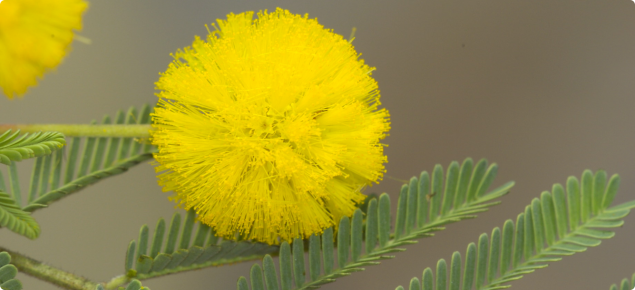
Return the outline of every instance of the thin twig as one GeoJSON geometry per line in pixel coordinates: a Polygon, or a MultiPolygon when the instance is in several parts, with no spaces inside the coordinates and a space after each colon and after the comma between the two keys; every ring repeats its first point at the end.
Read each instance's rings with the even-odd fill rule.
{"type": "Polygon", "coordinates": [[[31,276],[58,286],[64,289],[75,290],[94,290],[98,284],[87,279],[43,263],[13,251],[0,247],[0,252],[5,251],[11,255],[11,263],[21,272],[31,276]]]}
{"type": "Polygon", "coordinates": [[[99,125],[77,124],[0,124],[0,133],[9,130],[21,130],[22,133],[29,133],[53,131],[62,133],[67,137],[120,137],[125,138],[129,137],[142,138],[147,138],[151,136],[149,131],[153,128],[148,124],[133,124],[99,125]]]}

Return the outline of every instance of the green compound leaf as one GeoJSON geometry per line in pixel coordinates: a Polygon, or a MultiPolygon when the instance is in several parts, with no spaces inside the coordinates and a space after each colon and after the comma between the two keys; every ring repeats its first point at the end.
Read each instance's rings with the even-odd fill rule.
{"type": "MultiPolygon", "coordinates": [[[[619,176],[613,175],[607,183],[605,171],[600,171],[595,174],[588,170],[583,173],[581,185],[575,177],[569,177],[567,184],[567,194],[561,184],[555,184],[550,192],[543,192],[539,198],[535,198],[517,218],[515,223],[511,219],[505,222],[502,231],[497,226],[490,235],[483,234],[479,237],[478,244],[470,243],[467,248],[465,263],[461,262],[461,255],[458,251],[453,253],[449,278],[447,274],[448,268],[445,260],[441,259],[437,264],[435,278],[430,268],[425,269],[420,284],[418,278],[412,278],[409,290],[432,289],[433,280],[438,290],[453,289],[470,289],[489,290],[509,288],[508,282],[520,279],[526,274],[531,273],[537,269],[547,267],[550,262],[560,261],[562,257],[585,251],[587,248],[599,245],[602,239],[614,237],[614,232],[609,229],[621,226],[625,217],[635,205],[635,200],[608,209],[619,187],[619,176]]],[[[625,279],[619,289],[631,290],[632,283],[625,279]]],[[[617,286],[613,285],[610,290],[618,290],[617,286]]],[[[405,289],[400,286],[396,289],[405,289]]]]}
{"type": "Polygon", "coordinates": [[[192,210],[187,212],[184,223],[182,223],[180,213],[174,213],[167,232],[165,219],[159,219],[151,239],[147,224],[141,227],[138,240],[130,242],[125,260],[125,276],[130,279],[135,278],[141,280],[186,271],[262,258],[265,254],[278,251],[279,247],[265,244],[245,241],[221,241],[214,235],[214,231],[206,225],[195,221],[196,214],[192,210]],[[195,224],[197,224],[196,232],[194,233],[195,224]]]}
{"type": "Polygon", "coordinates": [[[10,165],[12,161],[20,161],[24,159],[32,158],[52,154],[50,153],[61,148],[66,144],[63,134],[56,132],[40,132],[29,135],[25,134],[19,137],[20,129],[13,133],[9,130],[0,135],[0,163],[10,165]]]}
{"type": "Polygon", "coordinates": [[[40,228],[37,222],[33,219],[29,213],[22,210],[11,196],[5,192],[0,191],[0,226],[8,229],[21,235],[25,236],[30,239],[34,239],[38,237],[40,233],[40,228]]]}
{"type": "Polygon", "coordinates": [[[632,290],[635,286],[635,274],[633,274],[630,281],[628,279],[624,278],[621,282],[619,286],[616,284],[611,285],[609,290],[624,290],[624,289],[628,290],[632,290]]]}
{"type": "MultiPolygon", "coordinates": [[[[132,138],[84,137],[70,138],[68,146],[49,155],[38,157],[34,165],[28,189],[28,203],[22,210],[31,212],[80,190],[99,181],[122,173],[134,166],[150,159],[155,149],[149,144],[143,144],[132,138]]],[[[119,110],[114,119],[114,124],[150,124],[150,114],[152,109],[149,105],[145,105],[138,111],[133,106],[125,113],[119,110]]],[[[11,192],[15,197],[20,195],[18,184],[14,181],[11,192]]],[[[105,116],[101,124],[112,124],[110,116],[105,116]]],[[[0,157],[2,152],[3,144],[0,140],[0,157]]],[[[2,175],[0,171],[0,190],[2,186],[2,175]]],[[[18,204],[22,204],[20,200],[16,198],[18,204]]],[[[62,135],[60,142],[65,142],[62,135]]],[[[94,120],[91,124],[97,124],[94,120]]],[[[13,180],[18,181],[17,176],[13,180]]]]}
{"type": "Polygon", "coordinates": [[[372,198],[366,207],[366,220],[364,221],[361,209],[356,210],[351,219],[345,217],[340,220],[337,235],[337,248],[334,250],[334,235],[332,227],[326,230],[321,236],[313,236],[308,240],[309,273],[305,274],[307,268],[304,262],[304,241],[298,238],[293,241],[293,254],[290,245],[286,242],[282,243],[279,253],[280,275],[278,276],[270,262],[270,255],[266,255],[263,261],[264,272],[258,264],[252,266],[249,283],[244,276],[238,280],[237,289],[248,290],[250,285],[252,290],[265,289],[265,285],[273,285],[274,276],[280,282],[282,290],[303,289],[317,289],[323,284],[333,282],[337,278],[359,271],[363,271],[365,266],[380,264],[379,260],[394,258],[386,254],[406,250],[400,246],[416,243],[419,238],[433,236],[433,233],[444,229],[444,225],[465,219],[474,218],[476,213],[485,211],[490,207],[501,202],[493,200],[507,194],[514,183],[509,182],[498,188],[486,193],[497,172],[497,164],[487,165],[487,161],[481,160],[474,166],[472,159],[467,158],[460,167],[456,161],[451,163],[444,178],[442,165],[435,166],[432,177],[426,172],[422,172],[419,178],[413,177],[408,185],[403,186],[399,197],[394,230],[391,234],[391,223],[390,200],[388,194],[382,194],[378,199],[372,198]],[[361,253],[362,243],[365,243],[365,253],[361,253]],[[333,257],[337,251],[337,266],[333,257]],[[295,284],[291,282],[294,275],[295,284]]]}
{"type": "Polygon", "coordinates": [[[6,252],[0,252],[0,287],[4,290],[21,290],[22,286],[21,282],[15,278],[18,271],[14,265],[10,264],[11,260],[11,256],[6,252]]]}

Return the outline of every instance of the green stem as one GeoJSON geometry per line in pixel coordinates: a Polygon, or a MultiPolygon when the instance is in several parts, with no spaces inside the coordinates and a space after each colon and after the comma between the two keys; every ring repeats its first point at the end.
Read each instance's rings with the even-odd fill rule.
{"type": "Polygon", "coordinates": [[[0,247],[0,252],[5,251],[11,255],[11,264],[17,267],[19,271],[39,279],[56,285],[65,289],[74,290],[94,290],[98,284],[87,279],[48,265],[13,251],[0,247]]]}
{"type": "Polygon", "coordinates": [[[142,125],[133,124],[131,125],[87,125],[83,124],[79,125],[75,124],[0,124],[0,133],[9,130],[20,130],[24,133],[49,132],[53,131],[62,133],[67,137],[120,137],[125,138],[129,137],[142,138],[148,138],[152,129],[151,125],[146,124],[142,125]]]}

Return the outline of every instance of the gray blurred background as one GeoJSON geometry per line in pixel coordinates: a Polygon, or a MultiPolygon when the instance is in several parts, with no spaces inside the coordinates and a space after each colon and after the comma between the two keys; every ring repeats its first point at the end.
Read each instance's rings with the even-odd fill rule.
{"type": "MultiPolygon", "coordinates": [[[[487,158],[500,166],[495,186],[514,179],[517,187],[496,206],[476,219],[453,224],[433,238],[425,239],[394,258],[321,288],[326,289],[391,289],[403,285],[442,258],[449,260],[453,251],[465,251],[466,245],[521,212],[541,191],[550,189],[553,183],[564,183],[569,175],[579,176],[584,169],[605,169],[610,174],[619,173],[623,179],[616,203],[635,199],[635,178],[633,125],[635,121],[635,4],[629,0],[562,0],[518,1],[512,0],[434,1],[323,1],[205,1],[93,0],[85,17],[82,35],[92,40],[90,45],[74,42],[72,51],[56,72],[47,74],[37,87],[31,89],[23,99],[10,101],[0,96],[0,123],[84,123],[132,106],[156,102],[154,83],[171,60],[170,53],[191,43],[195,35],[206,36],[205,25],[231,13],[280,7],[318,19],[322,25],[348,37],[353,26],[358,28],[354,45],[368,64],[375,67],[384,106],[391,111],[392,126],[386,151],[389,161],[384,181],[366,192],[389,192],[395,205],[401,182],[439,163],[445,166],[454,160],[487,158]]],[[[123,272],[125,250],[130,240],[136,239],[141,225],[148,224],[153,228],[159,217],[171,218],[175,206],[158,187],[152,165],[141,164],[126,174],[108,179],[34,214],[43,229],[40,238],[32,242],[5,229],[0,230],[1,245],[96,281],[105,281],[123,272]]],[[[564,259],[512,283],[514,289],[604,289],[635,272],[634,240],[635,215],[630,215],[614,239],[604,241],[601,246],[564,259]]],[[[247,275],[252,262],[217,268],[213,268],[143,281],[151,290],[194,289],[234,289],[238,276],[247,275]]],[[[25,289],[57,289],[20,273],[25,289]]],[[[21,166],[23,182],[27,183],[32,164],[27,162],[21,166]]]]}

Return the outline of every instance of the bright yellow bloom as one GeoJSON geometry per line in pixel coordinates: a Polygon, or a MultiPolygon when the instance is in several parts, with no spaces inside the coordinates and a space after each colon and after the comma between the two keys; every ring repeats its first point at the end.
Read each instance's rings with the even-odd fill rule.
{"type": "Polygon", "coordinates": [[[186,209],[194,208],[202,222],[214,228],[219,235],[232,240],[238,232],[245,238],[274,244],[297,237],[307,237],[336,224],[342,216],[350,216],[365,196],[359,192],[363,187],[381,179],[385,170],[382,140],[389,129],[389,115],[385,109],[378,109],[380,97],[376,82],[370,75],[373,69],[364,64],[349,42],[318,24],[317,20],[279,9],[272,13],[260,12],[256,21],[252,12],[228,15],[228,20],[218,20],[218,28],[204,41],[197,37],[191,47],[176,52],[173,61],[157,83],[159,102],[153,115],[152,142],[160,148],[155,157],[160,164],[156,169],[164,191],[175,191],[173,199],[186,209]]]}
{"type": "Polygon", "coordinates": [[[81,18],[82,14],[87,7],[87,3],[82,0],[5,0],[0,3],[0,85],[5,95],[11,98],[15,95],[21,96],[26,92],[27,88],[36,84],[38,78],[42,77],[44,72],[57,66],[69,49],[69,45],[73,38],[73,29],[78,30],[82,29],[81,18]]]}

